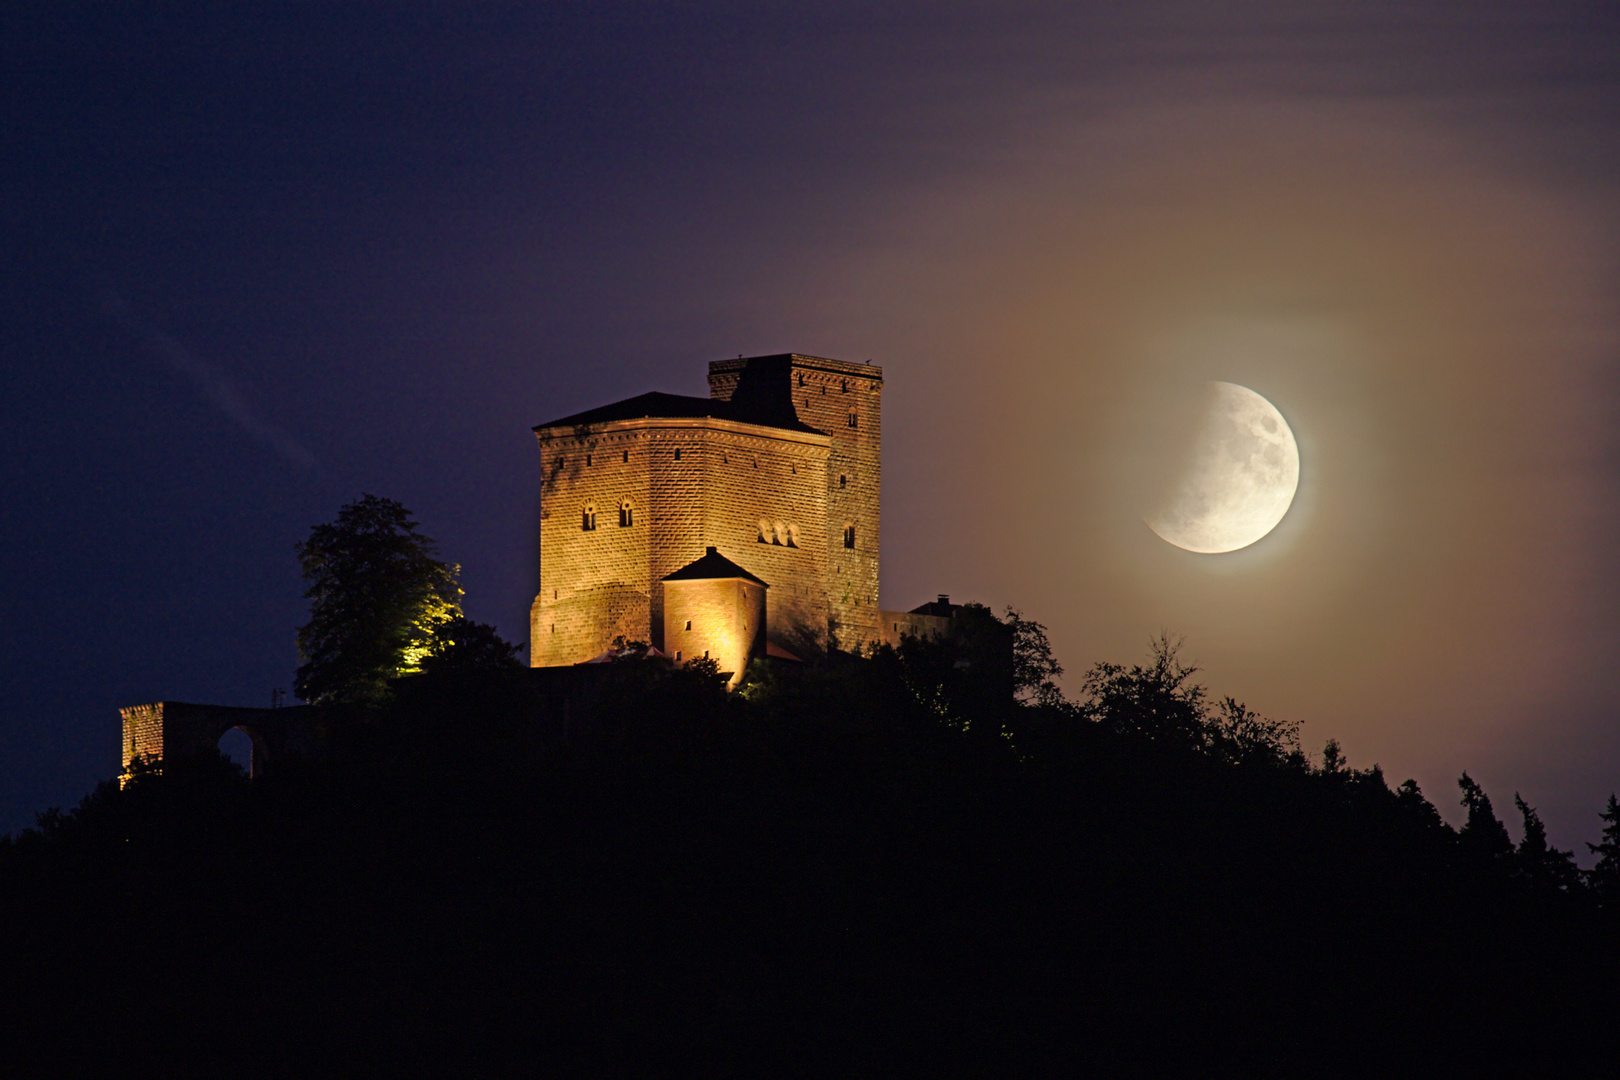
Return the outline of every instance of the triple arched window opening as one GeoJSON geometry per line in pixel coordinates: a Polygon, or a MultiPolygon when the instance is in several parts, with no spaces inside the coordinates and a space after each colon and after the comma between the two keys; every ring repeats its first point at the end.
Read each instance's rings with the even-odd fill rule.
{"type": "Polygon", "coordinates": [[[758,528],[757,543],[797,548],[800,544],[800,529],[796,524],[777,521],[771,521],[762,518],[757,522],[758,528]]]}

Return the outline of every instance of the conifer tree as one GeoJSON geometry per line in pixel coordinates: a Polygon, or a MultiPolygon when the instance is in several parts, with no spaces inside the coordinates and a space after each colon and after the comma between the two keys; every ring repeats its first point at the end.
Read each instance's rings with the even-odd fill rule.
{"type": "Polygon", "coordinates": [[[1534,808],[1529,806],[1516,791],[1515,803],[1522,815],[1524,835],[1515,853],[1518,874],[1525,882],[1538,891],[1567,891],[1580,885],[1580,875],[1572,852],[1562,851],[1549,845],[1544,825],[1534,808]]]}
{"type": "Polygon", "coordinates": [[[1468,812],[1467,820],[1459,833],[1459,841],[1464,848],[1488,859],[1504,858],[1514,853],[1513,845],[1504,825],[1495,815],[1491,802],[1481,787],[1465,771],[1457,781],[1462,793],[1462,801],[1468,812]]]}
{"type": "Polygon", "coordinates": [[[1598,815],[1605,823],[1599,844],[1587,844],[1591,852],[1599,856],[1598,862],[1586,875],[1588,883],[1606,906],[1620,908],[1620,802],[1611,792],[1606,809],[1598,815]]]}

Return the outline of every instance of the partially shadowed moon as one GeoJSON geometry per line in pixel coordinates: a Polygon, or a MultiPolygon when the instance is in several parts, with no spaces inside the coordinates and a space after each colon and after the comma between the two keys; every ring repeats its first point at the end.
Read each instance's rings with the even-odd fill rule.
{"type": "Polygon", "coordinates": [[[1299,474],[1298,448],[1291,430],[1279,411],[1262,396],[1238,384],[1214,382],[1202,429],[1190,459],[1160,510],[1146,522],[1155,533],[1171,544],[1198,553],[1225,553],[1251,545],[1272,531],[1285,516],[1297,490],[1299,474]]]}

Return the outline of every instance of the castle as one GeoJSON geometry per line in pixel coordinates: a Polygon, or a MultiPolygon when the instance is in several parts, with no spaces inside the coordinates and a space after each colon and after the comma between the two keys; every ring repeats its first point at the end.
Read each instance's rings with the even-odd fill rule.
{"type": "Polygon", "coordinates": [[[910,632],[934,631],[939,614],[879,611],[882,367],[795,353],[711,362],[708,399],[651,392],[536,426],[541,461],[540,586],[530,614],[531,667],[578,664],[603,655],[617,638],[646,642],[677,661],[710,656],[737,683],[751,658],[767,655],[792,658],[831,646],[851,651],[910,632]]]}
{"type": "MultiPolygon", "coordinates": [[[[911,612],[879,611],[882,368],[788,353],[710,363],[708,399],[652,392],[536,426],[541,458],[540,587],[531,609],[530,654],[537,720],[565,732],[612,670],[582,666],[609,656],[616,639],[645,642],[677,662],[711,658],[735,687],[755,658],[804,659],[831,646],[854,652],[874,643],[943,633],[956,610],[944,596],[911,612]]],[[[327,724],[322,707],[255,709],[165,701],[121,709],[124,777],[138,758],[156,761],[213,747],[233,727],[249,733],[254,772],[281,756],[321,757],[327,724]]]]}

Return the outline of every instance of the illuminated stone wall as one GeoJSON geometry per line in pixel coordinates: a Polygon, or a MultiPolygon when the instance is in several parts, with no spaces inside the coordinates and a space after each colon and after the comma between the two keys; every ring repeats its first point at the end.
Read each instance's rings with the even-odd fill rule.
{"type": "Polygon", "coordinates": [[[122,777],[127,778],[132,763],[136,757],[157,761],[162,760],[164,752],[164,702],[127,707],[120,710],[122,721],[122,777]]]}
{"type": "Polygon", "coordinates": [[[767,629],[770,639],[793,652],[807,635],[824,635],[828,619],[827,549],[823,538],[827,519],[827,464],[830,440],[825,436],[712,418],[638,419],[537,431],[541,456],[540,589],[531,610],[531,665],[546,666],[579,663],[605,651],[616,636],[650,642],[666,652],[661,593],[654,584],[699,557],[709,545],[770,584],[767,594],[767,629]],[[594,510],[594,529],[586,529],[587,514],[594,510]]]}
{"type": "Polygon", "coordinates": [[[721,579],[664,581],[659,584],[663,599],[664,648],[670,657],[682,662],[706,656],[716,660],[720,671],[732,674],[729,687],[740,683],[750,659],[765,654],[767,589],[759,584],[735,578],[721,579]]]}
{"type": "MultiPolygon", "coordinates": [[[[798,421],[831,436],[826,475],[827,504],[824,535],[827,552],[829,613],[840,647],[852,650],[882,637],[878,615],[881,487],[881,399],[883,380],[882,367],[796,354],[721,361],[709,365],[710,396],[721,401],[748,401],[762,410],[788,408],[798,421]],[[853,547],[846,546],[846,530],[853,529],[853,547]]],[[[755,570],[772,585],[773,599],[777,584],[768,574],[755,570]]]]}

